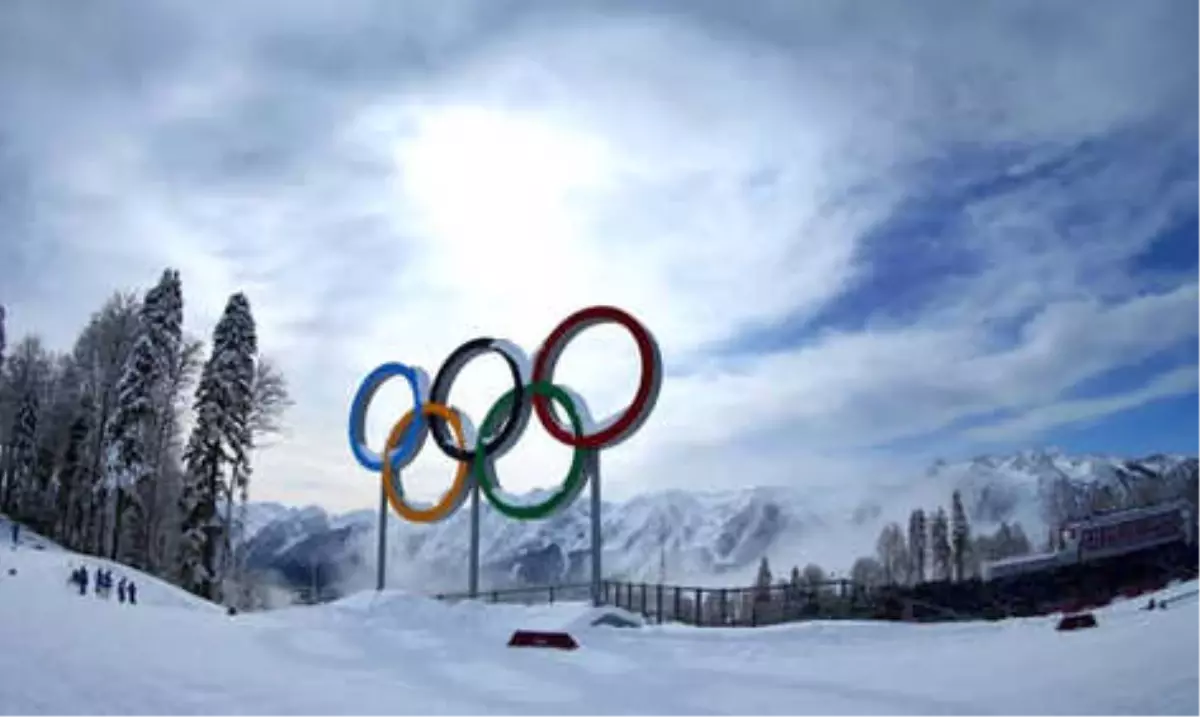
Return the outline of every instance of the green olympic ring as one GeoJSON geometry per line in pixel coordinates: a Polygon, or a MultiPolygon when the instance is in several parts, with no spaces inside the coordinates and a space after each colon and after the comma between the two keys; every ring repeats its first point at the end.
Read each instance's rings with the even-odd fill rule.
{"type": "MultiPolygon", "coordinates": [[[[499,512],[509,518],[519,520],[536,520],[545,518],[575,500],[587,483],[586,460],[592,449],[575,446],[572,462],[562,485],[544,501],[526,505],[509,503],[502,496],[494,467],[495,455],[490,455],[482,450],[476,450],[473,465],[473,476],[490,504],[499,512]]],[[[568,392],[546,381],[535,381],[524,389],[530,395],[543,396],[562,405],[566,411],[574,436],[582,436],[584,432],[583,422],[575,404],[568,392]]],[[[498,427],[498,423],[508,416],[518,390],[514,388],[505,393],[488,411],[479,431],[480,437],[492,435],[498,427]]]]}

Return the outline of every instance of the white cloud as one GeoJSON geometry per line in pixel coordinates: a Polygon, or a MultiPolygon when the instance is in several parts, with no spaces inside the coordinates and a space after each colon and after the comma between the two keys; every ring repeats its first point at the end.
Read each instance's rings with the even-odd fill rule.
{"type": "MultiPolygon", "coordinates": [[[[656,415],[641,435],[604,460],[615,493],[665,485],[852,480],[898,460],[870,449],[1004,409],[1020,415],[963,436],[1033,437],[1048,428],[1195,388],[1161,376],[1157,388],[1083,401],[1069,398],[1074,386],[1196,335],[1196,280],[1176,277],[1146,293],[1126,267],[1193,196],[1153,184],[1173,153],[1194,148],[1194,116],[1178,109],[1195,91],[1192,54],[1170,3],[1115,4],[1103,12],[1078,4],[981,3],[970,11],[944,4],[806,6],[784,3],[741,9],[698,3],[652,13],[630,7],[500,11],[465,2],[392,7],[356,1],[332,13],[319,4],[261,3],[215,17],[170,8],[183,28],[178,56],[133,29],[127,44],[157,47],[170,58],[131,90],[115,68],[78,94],[43,47],[23,45],[26,65],[48,81],[17,93],[11,135],[35,162],[39,198],[53,215],[31,240],[67,255],[54,282],[72,297],[47,309],[48,291],[18,292],[9,315],[20,330],[23,312],[64,342],[110,288],[150,281],[166,262],[182,268],[191,330],[207,333],[230,290],[250,293],[265,350],[279,358],[297,397],[287,441],[260,456],[255,495],[355,507],[372,502],[377,481],[352,462],[344,437],[345,412],[358,381],[380,361],[399,360],[435,369],[455,345],[482,334],[511,338],[531,352],[560,318],[590,302],[624,305],[656,332],[670,369],[656,415]],[[928,277],[937,302],[905,314],[889,305],[875,230],[931,186],[919,169],[963,149],[1008,147],[1010,179],[1151,119],[1163,134],[1162,147],[1094,160],[1065,188],[1055,176],[969,200],[951,241],[977,264],[963,275],[928,277]],[[875,300],[861,324],[827,329],[768,353],[725,349],[747,332],[811,321],[863,289],[875,300]],[[48,109],[59,115],[61,143],[47,142],[32,131],[48,109]],[[1085,199],[1091,211],[1082,223],[1063,220],[1085,199]]],[[[620,408],[633,389],[633,345],[614,329],[584,335],[563,358],[559,372],[602,417],[620,408]]],[[[511,488],[548,485],[566,465],[568,452],[535,429],[500,468],[511,488]]],[[[464,373],[452,396],[478,421],[507,380],[499,363],[481,362],[464,373]]],[[[417,493],[427,497],[448,483],[452,467],[431,448],[409,472],[417,493]]],[[[399,386],[386,389],[369,425],[375,446],[408,400],[399,386]]],[[[916,244],[931,238],[915,233],[885,239],[916,244]]],[[[118,40],[88,37],[101,50],[118,40]]]]}
{"type": "Polygon", "coordinates": [[[1195,391],[1198,385],[1196,369],[1189,367],[1179,369],[1157,376],[1146,386],[1119,394],[1096,398],[1072,400],[1038,406],[1012,419],[964,431],[966,437],[979,440],[1009,440],[1035,434],[1050,428],[1095,420],[1119,411],[1140,406],[1150,401],[1195,391]]]}

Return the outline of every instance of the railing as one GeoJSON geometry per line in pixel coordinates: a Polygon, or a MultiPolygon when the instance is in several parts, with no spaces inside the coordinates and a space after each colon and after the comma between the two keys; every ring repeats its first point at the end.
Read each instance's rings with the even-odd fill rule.
{"type": "Polygon", "coordinates": [[[538,604],[552,604],[565,601],[574,602],[591,600],[591,583],[512,588],[479,591],[474,597],[468,593],[437,594],[435,597],[440,600],[454,602],[471,599],[492,603],[517,604],[533,605],[538,604]]]}
{"type": "MultiPolygon", "coordinates": [[[[652,622],[679,622],[697,626],[759,626],[814,619],[873,619],[937,622],[1032,616],[1104,604],[1125,590],[1136,588],[1141,592],[1163,588],[1170,579],[1194,579],[1198,571],[1195,551],[1192,547],[1167,546],[1135,558],[1120,556],[1086,564],[1067,565],[1050,572],[1016,576],[994,581],[979,580],[924,582],[916,585],[868,587],[844,579],[762,588],[703,588],[607,580],[602,582],[601,602],[640,614],[652,622]]],[[[510,588],[482,592],[474,598],[497,603],[542,604],[563,601],[591,601],[590,584],[570,584],[557,586],[510,588]]],[[[472,599],[466,594],[436,596],[446,600],[472,599]]]]}
{"type": "Polygon", "coordinates": [[[637,613],[654,622],[676,622],[698,626],[754,627],[806,620],[867,618],[878,615],[878,607],[875,593],[846,579],[798,585],[783,584],[766,587],[732,588],[709,588],[609,581],[603,582],[603,598],[605,603],[637,613]]]}
{"type": "MultiPolygon", "coordinates": [[[[758,626],[813,619],[864,619],[881,616],[877,593],[847,580],[834,580],[800,586],[778,585],[765,588],[708,588],[614,581],[602,581],[601,603],[637,613],[655,623],[676,622],[699,626],[758,626]]],[[[521,604],[552,604],[558,601],[590,601],[591,585],[585,583],[553,586],[513,588],[481,591],[475,597],[464,593],[436,595],[439,600],[454,601],[476,599],[492,603],[521,604]]]]}

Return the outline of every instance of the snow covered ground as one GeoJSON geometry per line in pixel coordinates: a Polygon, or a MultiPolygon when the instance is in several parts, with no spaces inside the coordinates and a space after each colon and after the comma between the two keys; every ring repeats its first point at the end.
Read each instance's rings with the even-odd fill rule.
{"type": "MultiPolygon", "coordinates": [[[[0,713],[478,714],[482,713],[893,714],[1081,713],[1092,714],[1198,714],[1198,600],[1186,598],[1164,611],[1138,611],[1144,600],[1116,604],[1097,613],[1099,628],[1071,633],[1055,632],[1053,618],[927,626],[872,623],[812,623],[757,629],[699,629],[676,626],[634,628],[588,627],[588,607],[570,604],[536,608],[441,603],[396,592],[360,594],[334,604],[233,617],[166,584],[116,566],[113,574],[135,575],[141,590],[137,607],[78,594],[65,584],[71,564],[102,564],[53,547],[9,549],[7,531],[0,534],[0,713]],[[513,628],[551,628],[569,626],[583,647],[573,652],[505,647],[513,628]]],[[[1165,590],[1168,595],[1195,592],[1195,582],[1165,590]]]]}

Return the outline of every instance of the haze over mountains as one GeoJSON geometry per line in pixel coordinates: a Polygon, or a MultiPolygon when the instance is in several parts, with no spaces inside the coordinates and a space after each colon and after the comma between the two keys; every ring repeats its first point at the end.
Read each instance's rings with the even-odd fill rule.
{"type": "MultiPolygon", "coordinates": [[[[870,496],[812,491],[803,485],[702,493],[671,491],[646,494],[622,503],[605,502],[603,516],[605,575],[638,580],[721,585],[749,582],[760,558],[766,554],[779,571],[812,562],[843,575],[857,556],[871,553],[880,528],[889,520],[904,521],[912,508],[947,506],[952,490],[961,489],[975,530],[985,531],[1003,521],[1020,522],[1037,544],[1042,541],[1049,517],[1055,514],[1056,486],[1070,485],[1079,497],[1101,488],[1121,500],[1196,492],[1197,458],[1161,455],[1136,458],[1066,454],[1052,449],[1026,451],[953,463],[937,462],[920,478],[876,489],[870,496]]],[[[317,507],[291,508],[275,503],[254,503],[247,514],[247,563],[252,570],[274,574],[282,583],[293,588],[317,583],[338,593],[373,585],[377,512],[369,509],[334,516],[317,507]]],[[[583,499],[548,521],[522,523],[506,519],[482,503],[482,586],[486,588],[584,581],[587,577],[589,502],[583,499]]],[[[446,522],[430,526],[408,524],[389,514],[389,584],[426,592],[464,590],[466,583],[469,513],[465,508],[446,522]]]]}

